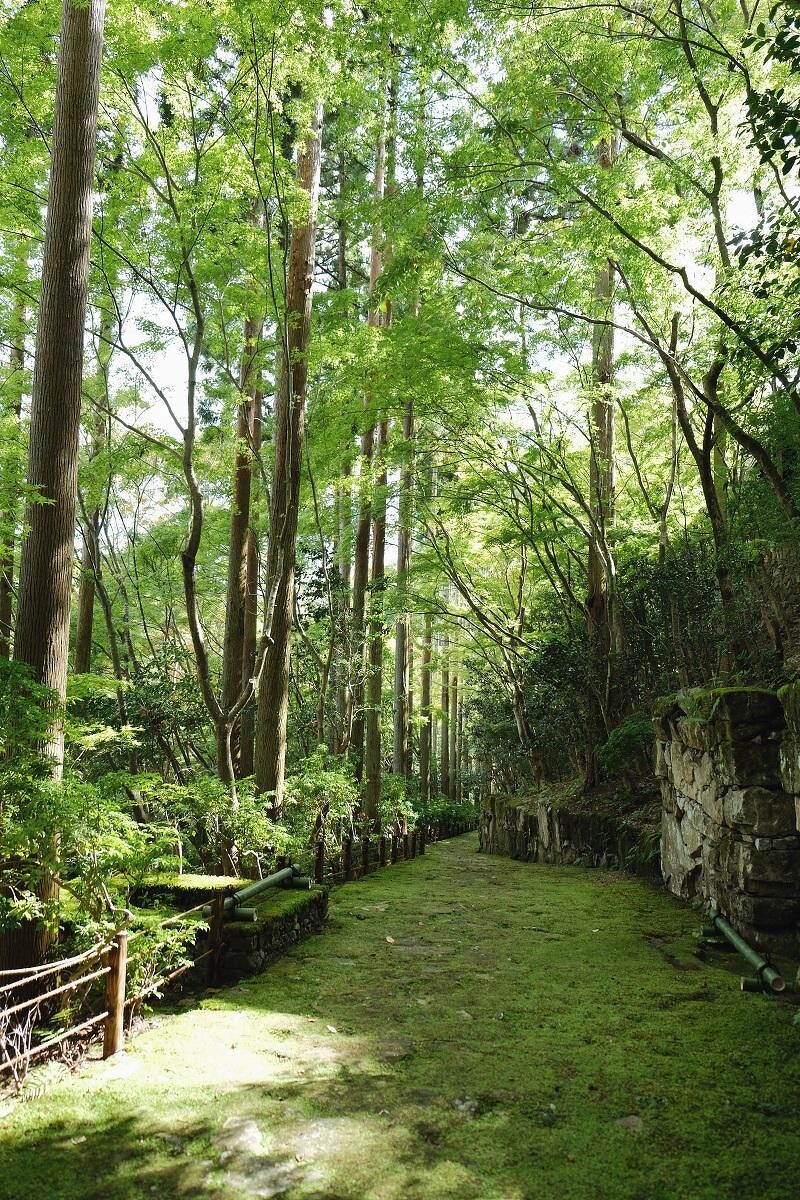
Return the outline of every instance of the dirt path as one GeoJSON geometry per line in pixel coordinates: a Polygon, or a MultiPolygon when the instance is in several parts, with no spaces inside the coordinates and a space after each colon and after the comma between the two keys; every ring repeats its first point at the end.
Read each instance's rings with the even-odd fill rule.
{"type": "Polygon", "coordinates": [[[199,1008],[166,1017],[130,1043],[126,1055],[51,1086],[44,1096],[15,1108],[0,1124],[0,1200],[94,1200],[188,1196],[214,1200],[278,1196],[291,1200],[710,1200],[787,1197],[800,1190],[800,1036],[788,1005],[738,992],[738,963],[700,963],[692,953],[697,916],[646,885],[609,873],[533,866],[477,855],[472,836],[430,847],[427,855],[336,892],[328,931],[291,951],[264,976],[206,999],[199,1008]]]}

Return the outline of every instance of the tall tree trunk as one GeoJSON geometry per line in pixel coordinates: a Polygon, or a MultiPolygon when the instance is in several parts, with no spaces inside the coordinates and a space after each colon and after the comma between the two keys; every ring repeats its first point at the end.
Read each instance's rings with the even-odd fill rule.
{"type": "Polygon", "coordinates": [[[381,791],[382,745],[382,700],[384,629],[383,610],[385,579],[386,501],[387,475],[385,456],[388,439],[388,421],[384,420],[380,422],[376,449],[380,464],[379,474],[376,481],[376,494],[373,503],[372,540],[372,560],[368,644],[368,664],[366,684],[367,703],[366,708],[364,767],[365,782],[364,793],[364,812],[377,829],[381,791]]]}
{"type": "MultiPolygon", "coordinates": [[[[243,346],[239,380],[240,401],[237,407],[236,439],[237,445],[233,477],[222,667],[221,692],[221,708],[224,713],[230,712],[242,690],[245,649],[248,575],[248,543],[253,475],[253,453],[252,444],[254,407],[258,390],[257,358],[261,333],[261,321],[249,316],[245,321],[243,346]]],[[[232,756],[235,774],[241,777],[241,746],[240,729],[235,729],[232,735],[232,756]]],[[[253,637],[253,658],[255,654],[255,641],[253,637]]]]}
{"type": "Polygon", "coordinates": [[[450,795],[453,800],[457,801],[459,792],[458,759],[459,705],[458,675],[456,663],[454,657],[450,680],[449,721],[450,739],[449,762],[450,795]]]}
{"type": "Polygon", "coordinates": [[[74,674],[88,674],[91,669],[91,662],[96,584],[95,571],[99,553],[99,511],[94,510],[89,515],[83,535],[84,544],[81,560],[79,590],[78,595],[74,660],[74,674]]]}
{"type": "MultiPolygon", "coordinates": [[[[354,552],[352,606],[352,649],[355,662],[353,697],[353,713],[351,747],[356,778],[362,781],[364,768],[365,714],[365,690],[364,679],[366,596],[369,573],[369,546],[372,517],[372,467],[375,427],[375,397],[368,391],[364,396],[365,424],[361,437],[359,479],[359,510],[354,552]]],[[[376,143],[373,182],[373,198],[376,208],[371,237],[368,322],[370,329],[381,326],[381,314],[376,292],[383,267],[382,232],[380,208],[384,196],[386,169],[385,109],[376,143]]]]}
{"type": "MultiPolygon", "coordinates": [[[[727,556],[728,546],[728,525],[724,511],[720,506],[719,494],[714,472],[714,408],[718,402],[719,378],[724,366],[724,349],[711,364],[703,379],[703,391],[707,404],[702,442],[698,442],[686,404],[683,382],[670,354],[663,358],[672,385],[678,421],[685,441],[696,464],[715,546],[715,569],[724,627],[723,644],[718,665],[719,670],[728,670],[731,666],[731,654],[736,655],[743,650],[736,626],[735,597],[727,556]]],[[[673,353],[677,342],[679,318],[676,313],[672,320],[670,349],[673,353]]]]}
{"type": "Polygon", "coordinates": [[[365,698],[364,675],[366,595],[369,576],[369,553],[372,510],[371,490],[372,486],[371,474],[374,443],[374,429],[371,424],[361,435],[358,488],[359,504],[353,563],[352,616],[351,623],[354,666],[353,671],[353,707],[351,745],[356,779],[362,781],[363,769],[365,726],[365,698]]]}
{"type": "Polygon", "coordinates": [[[438,769],[439,759],[440,725],[438,712],[432,708],[430,721],[431,737],[430,774],[430,792],[432,796],[438,796],[441,792],[438,769]]]}
{"type": "Polygon", "coordinates": [[[432,740],[431,713],[431,668],[432,646],[432,617],[430,613],[425,613],[422,653],[419,746],[420,793],[423,805],[431,799],[431,762],[432,740]]]}
{"type": "Polygon", "coordinates": [[[589,705],[586,786],[596,786],[599,780],[596,751],[607,727],[614,665],[614,645],[611,583],[608,565],[607,535],[613,520],[614,490],[614,413],[612,392],[614,339],[611,318],[613,271],[610,262],[605,262],[598,273],[595,292],[599,314],[609,324],[597,324],[594,331],[592,371],[594,391],[591,418],[590,477],[590,507],[592,518],[588,549],[588,591],[586,604],[588,645],[589,705]]]}
{"type": "MultiPolygon", "coordinates": [[[[251,480],[251,499],[245,551],[245,586],[241,678],[241,686],[244,690],[255,673],[258,639],[258,626],[260,591],[259,584],[259,517],[257,497],[253,496],[251,480]]],[[[242,712],[239,740],[239,776],[246,779],[254,774],[254,750],[256,703],[253,699],[242,712]]],[[[260,454],[262,435],[262,393],[256,386],[252,392],[250,440],[254,459],[260,454]]]]}
{"type": "Polygon", "coordinates": [[[271,810],[275,816],[280,814],[283,802],[289,689],[289,667],[295,579],[295,561],[308,369],[308,361],[321,155],[322,103],[316,102],[312,125],[298,158],[297,179],[308,200],[308,214],[292,228],[287,278],[284,350],[276,398],[274,425],[274,463],[270,515],[270,535],[266,572],[268,593],[275,596],[271,627],[271,641],[259,689],[255,757],[255,778],[258,791],[272,793],[271,810]]]}
{"type": "MultiPolygon", "coordinates": [[[[350,620],[351,616],[352,518],[352,476],[353,470],[352,451],[349,447],[344,456],[341,469],[341,482],[336,494],[337,510],[337,586],[336,590],[338,657],[336,663],[336,729],[331,733],[331,747],[334,753],[345,753],[350,747],[353,720],[352,653],[350,620]]],[[[338,162],[337,269],[337,288],[344,293],[348,288],[346,198],[347,173],[345,153],[340,151],[338,162]]],[[[342,314],[345,318],[349,310],[345,307],[342,314]]]]}
{"type": "MultiPolygon", "coordinates": [[[[73,667],[75,674],[85,674],[91,671],[95,602],[100,565],[100,537],[106,514],[98,503],[93,503],[87,513],[81,498],[81,507],[83,511],[83,550],[81,560],[77,610],[73,667]]],[[[106,348],[110,342],[111,332],[108,321],[104,317],[102,326],[97,377],[101,392],[93,418],[89,457],[91,463],[102,451],[106,442],[106,413],[110,406],[108,391],[108,369],[111,357],[106,348]]]]}
{"type": "Polygon", "coordinates": [[[451,794],[450,789],[450,754],[449,739],[450,735],[449,720],[449,639],[448,634],[444,633],[442,646],[441,669],[441,707],[440,730],[440,779],[439,784],[441,793],[449,798],[451,794]]]}
{"type": "Polygon", "coordinates": [[[338,541],[337,546],[338,568],[338,583],[337,590],[339,657],[337,667],[338,680],[337,695],[337,752],[343,753],[349,748],[353,715],[353,693],[351,677],[350,632],[351,552],[352,528],[352,464],[348,455],[343,463],[341,485],[337,494],[338,514],[338,541]]]}
{"type": "Polygon", "coordinates": [[[405,766],[405,778],[410,781],[413,777],[414,769],[414,741],[413,737],[415,696],[413,683],[415,667],[413,625],[410,618],[408,634],[408,677],[409,683],[407,695],[408,729],[407,751],[405,766]]]}
{"type": "MultiPolygon", "coordinates": [[[[619,649],[618,615],[614,601],[614,582],[607,538],[614,518],[614,405],[612,391],[614,358],[613,297],[614,268],[607,258],[599,268],[595,282],[595,319],[592,350],[592,383],[594,392],[590,417],[590,496],[591,523],[588,550],[588,590],[586,603],[588,644],[589,707],[586,786],[595,786],[599,780],[596,750],[607,728],[614,681],[614,661],[619,649]]],[[[616,136],[612,143],[601,142],[598,148],[598,162],[601,169],[609,170],[619,154],[616,136]]]]}
{"type": "MultiPolygon", "coordinates": [[[[15,537],[18,509],[12,499],[16,484],[14,465],[8,462],[8,479],[0,478],[0,485],[8,496],[9,508],[7,512],[0,511],[0,532],[4,525],[7,531],[0,534],[0,658],[7,660],[10,656],[13,627],[13,596],[15,537]]],[[[21,411],[25,349],[24,341],[26,302],[24,289],[20,287],[15,296],[10,334],[9,373],[7,382],[12,392],[13,398],[8,415],[17,427],[21,411]]],[[[21,264],[25,265],[24,255],[20,254],[21,264]]],[[[11,447],[12,457],[15,447],[11,447]]]]}
{"type": "Polygon", "coordinates": [[[395,629],[395,650],[393,770],[396,775],[407,775],[410,755],[410,687],[411,619],[407,606],[408,573],[410,568],[412,545],[414,460],[414,414],[412,402],[407,401],[403,417],[403,462],[400,484],[397,569],[398,613],[395,629]]]}
{"type": "Polygon", "coordinates": [[[456,797],[459,803],[463,802],[464,796],[464,784],[465,764],[468,760],[464,740],[464,702],[463,693],[459,693],[457,716],[457,749],[456,766],[457,788],[456,797]]]}
{"type": "MultiPolygon", "coordinates": [[[[51,690],[56,700],[52,723],[43,751],[50,758],[53,778],[62,778],[64,733],[61,709],[66,693],[84,341],[92,219],[92,199],[105,0],[89,0],[80,4],[66,0],[63,7],[50,174],[31,405],[28,482],[47,503],[29,505],[26,521],[29,531],[22,549],[14,659],[29,666],[35,679],[51,690]]],[[[39,961],[52,943],[54,933],[32,920],[6,939],[0,958],[14,958],[19,965],[39,961]]],[[[50,875],[41,881],[38,894],[45,900],[57,895],[58,881],[50,875]]]]}

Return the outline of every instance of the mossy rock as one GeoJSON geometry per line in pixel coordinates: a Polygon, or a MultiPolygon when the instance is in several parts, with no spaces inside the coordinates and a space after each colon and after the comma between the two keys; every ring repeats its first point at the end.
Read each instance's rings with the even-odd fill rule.
{"type": "Polygon", "coordinates": [[[678,693],[673,693],[656,699],[653,705],[653,718],[657,721],[662,718],[668,717],[678,706],[678,693]]]}
{"type": "Polygon", "coordinates": [[[178,909],[191,907],[222,892],[226,894],[232,893],[248,885],[254,881],[232,876],[161,872],[150,875],[133,889],[132,896],[134,902],[166,900],[175,905],[178,909]]]}
{"type": "Polygon", "coordinates": [[[730,686],[689,689],[661,699],[656,703],[654,721],[662,739],[668,740],[676,735],[680,738],[680,726],[687,722],[725,725],[735,731],[736,738],[752,738],[763,732],[774,732],[785,726],[783,711],[776,691],[762,686],[730,686]]]}
{"type": "Polygon", "coordinates": [[[785,716],[787,726],[795,732],[800,731],[800,680],[796,680],[780,688],[777,695],[785,716]]]}
{"type": "Polygon", "coordinates": [[[309,899],[325,889],[318,886],[309,889],[277,888],[268,889],[253,901],[251,906],[256,908],[258,920],[282,917],[302,909],[308,905],[309,899]]]}

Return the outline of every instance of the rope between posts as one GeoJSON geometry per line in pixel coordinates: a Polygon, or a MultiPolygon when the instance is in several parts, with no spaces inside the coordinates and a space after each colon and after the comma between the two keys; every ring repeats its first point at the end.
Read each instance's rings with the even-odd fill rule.
{"type": "Polygon", "coordinates": [[[105,1010],[86,1021],[65,1031],[33,1048],[18,1055],[13,1059],[0,1063],[0,1073],[7,1070],[11,1069],[21,1063],[26,1062],[74,1035],[85,1031],[109,1017],[109,1012],[105,1010]]]}
{"type": "Polygon", "coordinates": [[[46,1000],[75,989],[94,980],[108,975],[111,970],[111,966],[106,966],[42,994],[28,999],[8,1008],[2,1010],[3,1017],[8,1017],[15,1013],[42,1003],[46,1000]]]}
{"type": "Polygon", "coordinates": [[[63,970],[99,956],[111,948],[111,943],[97,943],[96,945],[76,956],[58,961],[54,963],[46,964],[39,968],[26,967],[0,971],[0,976],[18,975],[23,974],[24,977],[0,986],[0,994],[7,992],[37,981],[49,974],[63,970]]]}

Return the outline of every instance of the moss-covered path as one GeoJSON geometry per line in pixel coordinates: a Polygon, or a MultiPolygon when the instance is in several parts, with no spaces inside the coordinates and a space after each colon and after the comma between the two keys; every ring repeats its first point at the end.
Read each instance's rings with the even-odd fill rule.
{"type": "Polygon", "coordinates": [[[294,949],[262,977],[208,998],[196,1009],[163,1017],[109,1064],[96,1063],[6,1115],[0,1127],[0,1197],[4,1200],[81,1200],[190,1196],[209,1200],[277,1196],[290,1200],[534,1200],[690,1200],[797,1196],[800,1180],[800,1036],[787,1005],[738,992],[736,965],[700,963],[691,953],[697,916],[642,883],[601,872],[536,867],[476,854],[472,836],[432,846],[426,856],[337,891],[328,932],[294,949]]]}

